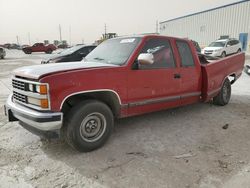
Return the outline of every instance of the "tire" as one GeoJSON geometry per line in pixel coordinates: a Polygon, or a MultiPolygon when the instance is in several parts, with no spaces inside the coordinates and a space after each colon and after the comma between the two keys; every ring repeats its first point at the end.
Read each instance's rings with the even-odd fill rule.
{"type": "Polygon", "coordinates": [[[63,136],[67,143],[72,147],[81,152],[88,152],[99,148],[104,145],[110,136],[112,132],[114,125],[114,119],[113,114],[110,108],[105,104],[101,102],[94,100],[86,100],[73,107],[68,113],[65,119],[64,123],[63,132],[63,136]]]}
{"type": "Polygon", "coordinates": [[[240,53],[241,51],[241,49],[239,49],[238,48],[237,53],[240,53]]]}
{"type": "Polygon", "coordinates": [[[31,54],[33,52],[30,50],[24,50],[24,53],[27,54],[31,54]]]}
{"type": "Polygon", "coordinates": [[[4,56],[1,56],[1,59],[4,59],[4,56]]]}
{"type": "Polygon", "coordinates": [[[224,82],[220,91],[218,95],[213,98],[213,102],[216,106],[217,105],[223,106],[229,103],[231,96],[231,84],[228,78],[224,81],[224,82]]]}
{"type": "Polygon", "coordinates": [[[48,49],[45,53],[50,54],[52,53],[52,49],[48,49]]]}
{"type": "Polygon", "coordinates": [[[222,58],[226,57],[226,52],[224,50],[221,55],[222,58]]]}

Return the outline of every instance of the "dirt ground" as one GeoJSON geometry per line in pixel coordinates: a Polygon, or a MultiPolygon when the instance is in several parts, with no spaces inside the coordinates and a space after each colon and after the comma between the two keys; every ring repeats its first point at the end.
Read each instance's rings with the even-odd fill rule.
{"type": "MultiPolygon", "coordinates": [[[[114,132],[107,144],[100,149],[89,153],[78,153],[60,140],[43,140],[27,131],[16,123],[8,123],[3,111],[3,106],[8,95],[11,91],[11,71],[19,66],[38,64],[47,55],[41,54],[33,54],[28,56],[16,51],[7,51],[8,55],[5,60],[0,60],[0,187],[6,188],[21,187],[25,188],[34,187],[44,188],[49,187],[58,187],[62,188],[73,187],[110,187],[125,188],[130,187],[149,188],[153,187],[176,188],[191,188],[195,187],[206,188],[250,188],[250,77],[244,73],[240,79],[232,86],[232,97],[230,102],[227,106],[221,107],[215,106],[209,103],[205,104],[198,104],[126,119],[117,120],[114,132]]],[[[250,64],[250,59],[246,63],[250,64]]]]}

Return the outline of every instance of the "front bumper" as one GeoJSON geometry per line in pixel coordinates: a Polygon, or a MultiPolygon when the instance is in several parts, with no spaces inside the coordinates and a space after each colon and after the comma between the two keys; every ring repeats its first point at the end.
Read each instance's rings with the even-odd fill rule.
{"type": "Polygon", "coordinates": [[[55,131],[61,129],[63,122],[63,113],[61,112],[42,112],[31,109],[18,104],[13,102],[12,99],[12,95],[10,95],[5,105],[5,113],[8,118],[9,121],[19,121],[21,125],[25,125],[39,131],[55,131]]]}
{"type": "Polygon", "coordinates": [[[218,57],[221,56],[221,52],[219,50],[218,52],[216,51],[217,52],[213,51],[214,52],[210,53],[205,52],[202,54],[214,57],[218,57]]]}

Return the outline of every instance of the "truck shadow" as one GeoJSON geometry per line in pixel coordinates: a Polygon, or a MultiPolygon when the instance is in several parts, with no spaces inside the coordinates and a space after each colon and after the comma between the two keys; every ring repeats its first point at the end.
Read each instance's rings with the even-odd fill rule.
{"type": "MultiPolygon", "coordinates": [[[[219,139],[223,136],[223,141],[229,141],[230,137],[224,137],[225,132],[222,128],[225,124],[229,124],[228,132],[237,122],[241,122],[245,127],[250,120],[250,96],[241,96],[233,95],[230,104],[222,107],[208,103],[204,104],[202,103],[153,113],[139,116],[116,120],[114,133],[106,144],[101,148],[95,151],[87,153],[80,153],[72,149],[65,143],[59,140],[47,142],[43,141],[42,149],[47,156],[55,160],[59,160],[75,169],[87,178],[100,179],[103,184],[104,178],[106,183],[110,186],[110,183],[116,179],[120,181],[132,172],[136,173],[139,169],[143,168],[148,169],[146,161],[150,163],[165,161],[162,165],[166,167],[166,171],[176,170],[167,161],[176,163],[180,167],[186,168],[182,160],[176,162],[173,158],[174,155],[181,154],[188,152],[199,154],[191,165],[199,165],[204,161],[208,160],[207,152],[215,152],[218,156],[222,154],[220,150],[224,143],[219,139]]],[[[150,174],[150,178],[156,178],[154,174],[150,174]]],[[[159,166],[157,173],[162,173],[159,166]]]]}

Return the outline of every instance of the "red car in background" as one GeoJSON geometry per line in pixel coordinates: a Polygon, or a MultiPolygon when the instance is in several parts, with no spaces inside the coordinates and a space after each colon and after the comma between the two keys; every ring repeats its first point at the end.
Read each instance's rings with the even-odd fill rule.
{"type": "Polygon", "coordinates": [[[44,52],[48,54],[50,54],[55,50],[57,49],[55,45],[51,44],[46,45],[43,43],[36,43],[32,46],[30,46],[23,48],[22,49],[25,54],[31,54],[33,52],[44,52]]]}

